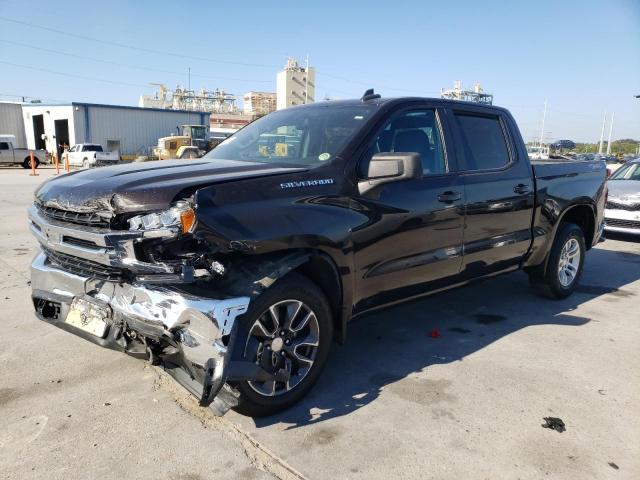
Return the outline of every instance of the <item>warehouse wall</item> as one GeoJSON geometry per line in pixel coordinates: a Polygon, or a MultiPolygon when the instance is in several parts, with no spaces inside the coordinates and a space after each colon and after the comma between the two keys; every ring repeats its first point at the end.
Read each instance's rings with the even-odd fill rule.
{"type": "Polygon", "coordinates": [[[183,124],[194,124],[209,125],[209,114],[166,110],[145,109],[129,107],[86,104],[76,103],[74,107],[74,125],[77,143],[99,143],[106,149],[115,145],[120,144],[120,155],[137,155],[150,153],[150,148],[156,145],[158,138],[174,134],[178,134],[177,127],[183,124]]]}
{"type": "Polygon", "coordinates": [[[34,149],[36,143],[33,124],[33,117],[37,115],[42,115],[44,122],[44,128],[46,137],[46,149],[50,152],[54,152],[58,143],[55,131],[55,120],[68,121],[69,145],[74,145],[77,141],[74,126],[74,114],[73,107],[69,105],[22,105],[22,114],[24,122],[24,130],[26,138],[27,148],[34,149]]]}
{"type": "Polygon", "coordinates": [[[27,143],[25,133],[24,122],[22,112],[22,105],[18,103],[4,103],[0,103],[0,135],[5,134],[14,135],[16,139],[16,143],[15,147],[20,148],[27,148],[27,143]]]}

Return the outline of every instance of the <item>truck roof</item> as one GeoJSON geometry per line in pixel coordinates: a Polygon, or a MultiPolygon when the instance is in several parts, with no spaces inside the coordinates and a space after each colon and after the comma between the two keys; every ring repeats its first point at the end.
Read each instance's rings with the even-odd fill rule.
{"type": "Polygon", "coordinates": [[[404,104],[402,103],[424,102],[428,102],[447,107],[453,108],[468,107],[481,108],[490,111],[495,111],[508,112],[507,108],[474,102],[428,97],[416,97],[380,97],[368,99],[356,99],[334,100],[310,103],[311,104],[293,106],[287,108],[317,108],[335,106],[356,106],[358,105],[380,107],[384,106],[389,107],[404,104]]]}

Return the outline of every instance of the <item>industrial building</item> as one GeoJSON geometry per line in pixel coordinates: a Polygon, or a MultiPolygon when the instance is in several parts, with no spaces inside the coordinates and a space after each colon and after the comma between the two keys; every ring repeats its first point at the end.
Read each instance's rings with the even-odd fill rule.
{"type": "Polygon", "coordinates": [[[298,105],[314,102],[315,94],[315,69],[308,66],[302,67],[295,59],[289,58],[284,69],[277,73],[277,108],[278,110],[298,105]]]}
{"type": "Polygon", "coordinates": [[[22,104],[15,102],[0,102],[0,135],[14,135],[16,143],[13,147],[20,148],[26,148],[26,140],[24,124],[22,112],[22,104]]]}
{"type": "Polygon", "coordinates": [[[252,91],[245,94],[243,98],[243,110],[245,115],[263,116],[276,110],[277,104],[276,93],[270,92],[256,92],[252,91]]]}
{"type": "Polygon", "coordinates": [[[73,102],[61,105],[21,104],[27,148],[61,152],[62,146],[83,143],[98,143],[108,150],[118,150],[122,156],[131,156],[149,153],[149,148],[157,144],[158,138],[178,133],[178,126],[187,124],[209,126],[209,112],[185,111],[73,102]]]}
{"type": "Polygon", "coordinates": [[[159,87],[154,95],[140,95],[138,103],[139,107],[193,111],[232,114],[238,112],[235,95],[227,93],[223,90],[217,89],[210,91],[203,89],[199,91],[191,90],[182,87],[178,85],[175,90],[170,90],[166,85],[159,83],[151,83],[151,85],[155,85],[159,87]]]}
{"type": "Polygon", "coordinates": [[[462,86],[461,81],[454,81],[454,89],[449,89],[441,88],[441,98],[449,99],[453,100],[466,101],[486,104],[491,105],[493,101],[493,95],[484,92],[481,85],[478,83],[474,85],[473,90],[465,89],[462,86]]]}

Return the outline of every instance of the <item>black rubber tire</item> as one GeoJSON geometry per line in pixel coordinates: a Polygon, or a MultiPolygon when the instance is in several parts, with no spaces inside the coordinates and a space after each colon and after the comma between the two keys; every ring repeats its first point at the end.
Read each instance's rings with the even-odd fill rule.
{"type": "MultiPolygon", "coordinates": [[[[22,167],[25,169],[30,169],[31,167],[31,162],[30,157],[26,157],[28,158],[25,158],[22,164],[22,167]]],[[[39,159],[36,157],[34,157],[35,168],[37,169],[40,163],[39,159]]]]}
{"type": "Polygon", "coordinates": [[[571,295],[579,283],[583,269],[586,251],[584,235],[582,230],[578,225],[571,223],[563,223],[559,227],[549,254],[545,271],[542,266],[536,267],[528,271],[530,281],[532,285],[542,293],[551,298],[559,299],[563,299],[571,295]],[[579,244],[580,252],[580,260],[577,273],[572,283],[566,287],[561,284],[558,275],[558,266],[562,249],[565,244],[571,238],[575,238],[579,244]]]}
{"type": "MultiPolygon", "coordinates": [[[[319,329],[319,343],[315,361],[306,377],[295,387],[290,391],[279,396],[267,397],[259,394],[250,387],[247,382],[234,382],[230,384],[240,393],[238,404],[233,409],[242,414],[253,417],[261,417],[275,414],[290,407],[299,401],[309,392],[320,376],[328,357],[333,337],[333,325],[332,316],[328,301],[319,287],[306,277],[295,273],[290,273],[267,290],[250,304],[249,311],[244,315],[242,321],[249,329],[257,317],[273,304],[283,300],[290,299],[300,300],[313,310],[318,321],[319,329]]],[[[236,348],[244,348],[244,345],[236,345],[236,348]]]]}

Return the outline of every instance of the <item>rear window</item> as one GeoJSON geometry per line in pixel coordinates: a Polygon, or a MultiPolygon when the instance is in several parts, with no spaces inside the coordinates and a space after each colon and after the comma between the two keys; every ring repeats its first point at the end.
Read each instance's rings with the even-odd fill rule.
{"type": "Polygon", "coordinates": [[[9,148],[9,144],[6,142],[0,142],[0,150],[8,150],[9,148]]]}
{"type": "Polygon", "coordinates": [[[101,145],[84,145],[83,147],[83,151],[102,152],[103,150],[101,145]]]}
{"type": "Polygon", "coordinates": [[[484,116],[456,113],[455,117],[461,138],[461,170],[486,170],[504,167],[510,162],[509,152],[500,119],[496,116],[484,116]]]}

